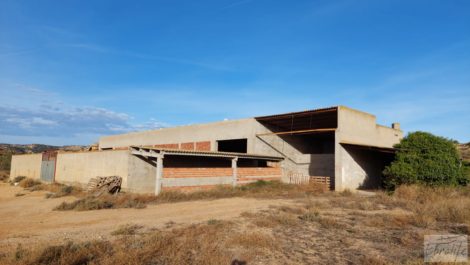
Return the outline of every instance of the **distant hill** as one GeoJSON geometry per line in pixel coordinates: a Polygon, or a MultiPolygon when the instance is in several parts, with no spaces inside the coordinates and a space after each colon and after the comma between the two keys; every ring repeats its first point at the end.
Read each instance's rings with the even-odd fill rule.
{"type": "Polygon", "coordinates": [[[29,144],[25,145],[19,144],[0,144],[0,171],[9,171],[11,164],[11,156],[15,154],[23,154],[40,153],[47,150],[54,150],[75,151],[86,150],[88,146],[55,146],[39,144],[29,144]]]}
{"type": "Polygon", "coordinates": [[[47,150],[56,150],[75,151],[86,150],[87,147],[85,146],[72,145],[68,146],[57,146],[38,144],[25,144],[27,145],[19,144],[1,144],[0,142],[0,154],[4,154],[8,153],[15,154],[23,154],[36,153],[40,153],[47,150]]]}

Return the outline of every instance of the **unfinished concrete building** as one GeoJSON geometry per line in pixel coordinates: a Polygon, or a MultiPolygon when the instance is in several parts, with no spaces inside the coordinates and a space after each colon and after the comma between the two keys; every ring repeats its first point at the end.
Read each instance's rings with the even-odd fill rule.
{"type": "Polygon", "coordinates": [[[157,194],[163,190],[187,190],[213,187],[217,185],[238,185],[262,179],[267,180],[279,179],[285,182],[295,183],[311,181],[323,182],[333,190],[376,188],[380,186],[382,169],[393,159],[393,145],[399,142],[403,134],[396,122],[390,127],[378,125],[375,116],[370,114],[342,106],[236,120],[184,126],[100,137],[98,151],[82,152],[64,152],[14,156],[12,162],[11,177],[22,176],[57,182],[85,184],[92,178],[99,176],[119,176],[123,178],[122,189],[134,192],[157,194]]]}

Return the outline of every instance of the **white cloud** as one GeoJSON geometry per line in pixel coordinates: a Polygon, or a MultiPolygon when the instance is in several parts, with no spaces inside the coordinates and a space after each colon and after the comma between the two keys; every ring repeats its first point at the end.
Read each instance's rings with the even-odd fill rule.
{"type": "Polygon", "coordinates": [[[28,136],[75,136],[79,134],[108,134],[123,133],[131,131],[153,129],[165,127],[168,125],[160,122],[154,119],[140,124],[131,123],[132,118],[128,114],[116,112],[102,108],[92,107],[78,107],[60,110],[54,109],[21,109],[5,107],[0,107],[0,124],[1,122],[0,135],[28,136]]]}
{"type": "Polygon", "coordinates": [[[153,119],[140,123],[135,122],[133,118],[128,114],[94,106],[70,106],[70,104],[65,104],[56,94],[40,89],[19,84],[9,84],[11,85],[0,84],[0,134],[1,138],[8,139],[12,137],[19,137],[37,139],[41,137],[55,138],[69,138],[78,139],[84,135],[96,137],[102,135],[124,133],[132,131],[161,128],[168,125],[153,119]]]}

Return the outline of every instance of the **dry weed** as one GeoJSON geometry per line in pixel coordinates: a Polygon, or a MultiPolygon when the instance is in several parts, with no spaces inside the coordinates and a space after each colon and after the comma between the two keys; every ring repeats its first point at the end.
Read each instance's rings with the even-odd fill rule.
{"type": "Polygon", "coordinates": [[[23,187],[24,188],[31,188],[35,186],[38,186],[42,184],[40,181],[32,179],[26,178],[19,182],[19,186],[23,187]]]}
{"type": "Polygon", "coordinates": [[[127,224],[121,226],[116,230],[112,232],[111,231],[111,235],[118,236],[122,236],[135,235],[139,230],[143,228],[143,226],[141,225],[131,224],[127,224]]]}
{"type": "Polygon", "coordinates": [[[58,184],[50,184],[48,185],[44,185],[43,189],[46,190],[50,191],[50,192],[46,194],[46,198],[58,198],[66,196],[79,196],[84,194],[83,190],[79,187],[75,186],[71,186],[58,184]]]}
{"type": "MultiPolygon", "coordinates": [[[[0,264],[51,264],[55,265],[76,264],[101,264],[105,265],[138,264],[206,264],[210,265],[231,264],[235,256],[242,252],[242,257],[248,257],[252,259],[274,248],[274,240],[268,235],[260,233],[242,234],[234,230],[232,223],[222,221],[212,225],[203,224],[193,225],[182,228],[177,228],[167,231],[158,231],[134,237],[120,237],[113,242],[101,241],[82,243],[68,243],[63,245],[39,247],[35,249],[26,249],[20,248],[16,251],[0,258],[0,264]]],[[[251,260],[242,259],[238,262],[245,262],[249,264],[251,260]]],[[[129,229],[125,228],[123,233],[127,234],[129,229]]]]}
{"type": "Polygon", "coordinates": [[[411,186],[400,186],[392,196],[402,204],[405,209],[409,210],[415,214],[415,225],[422,227],[429,227],[439,222],[442,223],[463,223],[470,224],[470,206],[469,187],[430,187],[413,185],[411,186]]]}
{"type": "Polygon", "coordinates": [[[231,236],[227,243],[231,246],[241,246],[247,248],[247,249],[252,248],[259,248],[272,249],[276,248],[275,240],[270,236],[264,233],[258,232],[254,232],[250,233],[237,233],[231,236]]]}
{"type": "Polygon", "coordinates": [[[175,191],[165,191],[157,196],[152,195],[132,194],[121,193],[116,195],[105,195],[98,197],[90,197],[82,198],[70,203],[63,203],[56,208],[56,210],[91,210],[115,208],[145,208],[147,204],[166,203],[199,200],[204,200],[237,197],[270,198],[301,198],[308,197],[314,194],[319,194],[323,191],[319,188],[318,184],[298,185],[285,184],[278,181],[257,181],[257,182],[237,187],[219,186],[213,189],[205,191],[198,191],[190,193],[186,193],[175,191]]]}

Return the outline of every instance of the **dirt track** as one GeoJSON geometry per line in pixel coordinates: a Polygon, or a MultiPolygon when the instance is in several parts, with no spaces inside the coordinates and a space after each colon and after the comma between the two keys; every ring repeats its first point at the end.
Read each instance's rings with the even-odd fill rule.
{"type": "Polygon", "coordinates": [[[51,199],[44,199],[45,192],[28,192],[19,187],[15,187],[2,183],[0,187],[0,247],[7,248],[16,247],[19,242],[24,245],[35,244],[39,242],[58,243],[70,240],[76,241],[111,238],[110,233],[115,230],[121,225],[128,224],[137,224],[142,225],[147,229],[164,228],[173,222],[172,226],[176,225],[201,222],[213,219],[226,219],[235,218],[245,211],[253,212],[266,209],[271,205],[283,205],[293,203],[286,200],[266,200],[242,198],[235,198],[204,201],[198,201],[150,205],[144,209],[122,209],[100,210],[79,212],[75,211],[53,211],[52,209],[63,201],[70,201],[76,198],[70,197],[51,199]],[[15,197],[16,193],[25,193],[25,196],[15,197]]]}

